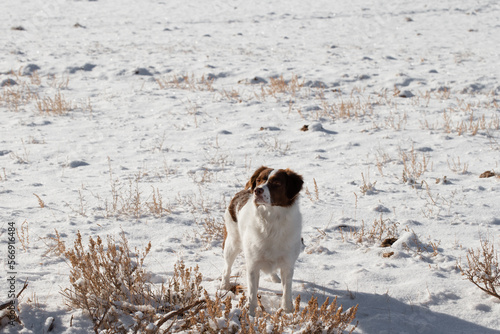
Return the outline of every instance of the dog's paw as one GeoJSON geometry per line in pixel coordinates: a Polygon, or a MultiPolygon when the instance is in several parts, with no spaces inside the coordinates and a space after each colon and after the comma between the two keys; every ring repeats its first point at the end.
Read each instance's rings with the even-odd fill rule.
{"type": "Polygon", "coordinates": [[[274,272],[271,276],[271,278],[272,282],[277,283],[281,283],[281,280],[279,276],[275,273],[274,272]]]}
{"type": "Polygon", "coordinates": [[[254,317],[255,317],[255,315],[256,305],[251,303],[247,303],[248,312],[249,316],[254,317]]]}
{"type": "Polygon", "coordinates": [[[282,302],[281,309],[286,313],[290,313],[294,311],[293,305],[292,305],[291,301],[289,302],[282,302]]]}

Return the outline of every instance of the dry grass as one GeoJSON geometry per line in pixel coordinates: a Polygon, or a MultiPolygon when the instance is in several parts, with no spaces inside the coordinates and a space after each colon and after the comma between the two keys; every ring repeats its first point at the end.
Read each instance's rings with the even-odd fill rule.
{"type": "Polygon", "coordinates": [[[276,100],[280,100],[280,96],[284,95],[288,95],[290,99],[295,98],[304,87],[304,80],[300,80],[297,75],[292,75],[291,80],[285,80],[282,74],[278,77],[273,77],[269,78],[270,82],[267,86],[261,86],[260,94],[256,93],[257,98],[261,100],[261,101],[265,101],[267,97],[271,96],[275,98],[276,100]]]}
{"type": "Polygon", "coordinates": [[[375,154],[375,159],[377,168],[381,176],[385,176],[384,172],[384,168],[391,162],[393,161],[389,154],[386,153],[382,148],[378,148],[375,154]]]}
{"type": "Polygon", "coordinates": [[[233,88],[233,89],[228,90],[224,89],[223,88],[221,93],[220,93],[223,98],[228,100],[232,102],[242,103],[244,98],[242,97],[242,93],[238,90],[233,88]]]}
{"type": "Polygon", "coordinates": [[[4,87],[1,95],[0,96],[0,103],[8,108],[8,110],[15,112],[19,112],[21,106],[25,105],[32,101],[36,96],[25,83],[22,83],[17,85],[11,86],[8,85],[4,87]]]}
{"type": "Polygon", "coordinates": [[[194,74],[185,74],[181,75],[173,74],[163,78],[157,78],[156,81],[160,88],[161,89],[181,89],[193,91],[214,91],[213,84],[214,80],[213,78],[207,79],[203,74],[200,78],[196,78],[194,74]]]}
{"type": "Polygon", "coordinates": [[[69,78],[63,76],[49,75],[45,77],[41,77],[36,70],[31,75],[22,75],[22,66],[17,72],[13,71],[10,72],[11,79],[14,84],[8,84],[4,86],[0,94],[0,105],[5,105],[9,111],[18,112],[29,106],[33,106],[35,112],[41,115],[65,115],[72,110],[79,109],[92,113],[92,107],[89,100],[85,103],[81,105],[70,101],[61,93],[61,89],[67,89],[69,84],[69,78]]]}
{"type": "MultiPolygon", "coordinates": [[[[262,136],[261,139],[262,147],[268,152],[273,152],[278,154],[282,156],[287,155],[291,148],[291,146],[290,142],[286,142],[282,141],[276,136],[270,138],[266,136],[262,136]]],[[[260,129],[264,131],[264,128],[260,129]]]]}
{"type": "Polygon", "coordinates": [[[22,249],[26,252],[28,251],[30,243],[29,232],[29,224],[27,220],[23,220],[25,221],[21,224],[21,228],[16,230],[17,237],[22,249]]]}
{"type": "Polygon", "coordinates": [[[67,203],[66,204],[73,212],[82,216],[86,216],[89,211],[89,204],[94,206],[91,211],[95,214],[102,215],[106,217],[129,217],[137,219],[147,216],[164,217],[172,212],[170,204],[165,202],[162,194],[159,188],[151,185],[145,188],[143,178],[149,174],[140,172],[125,177],[125,180],[115,177],[111,167],[111,162],[109,159],[109,190],[104,196],[86,189],[82,184],[82,189],[78,189],[78,205],[67,203]],[[146,193],[142,188],[152,189],[146,193]]]}
{"type": "Polygon", "coordinates": [[[328,297],[322,305],[318,304],[317,298],[312,297],[304,308],[300,310],[300,295],[296,298],[294,311],[288,315],[280,309],[273,313],[267,312],[262,306],[259,299],[259,306],[254,317],[250,317],[246,309],[246,297],[243,293],[235,307],[231,296],[222,297],[217,294],[213,300],[206,292],[203,304],[195,303],[187,316],[181,321],[171,323],[168,329],[173,332],[186,331],[217,333],[243,333],[247,334],[264,333],[283,333],[298,330],[302,333],[346,333],[352,333],[358,325],[353,323],[359,306],[353,307],[345,311],[342,306],[337,304],[336,298],[331,302],[328,297]]]}
{"type": "Polygon", "coordinates": [[[383,219],[382,214],[379,219],[375,219],[370,227],[366,227],[364,221],[362,221],[361,229],[352,231],[352,235],[357,243],[369,242],[367,243],[376,243],[388,238],[397,238],[399,235],[399,223],[392,221],[389,219],[383,219]]]}
{"type": "MultiPolygon", "coordinates": [[[[124,182],[119,179],[114,177],[110,159],[108,159],[109,167],[109,174],[110,196],[103,199],[98,195],[93,195],[99,201],[99,209],[103,210],[107,217],[118,216],[125,216],[137,218],[148,215],[153,215],[157,217],[161,217],[172,212],[170,206],[164,202],[162,195],[159,189],[151,185],[151,192],[148,196],[144,196],[141,185],[141,180],[144,175],[140,172],[128,178],[128,182],[124,182]]],[[[80,203],[82,203],[82,196],[80,193],[80,203]]],[[[81,205],[80,212],[85,211],[81,205]]]]}
{"type": "Polygon", "coordinates": [[[319,201],[319,191],[317,183],[314,177],[313,179],[314,189],[312,194],[309,190],[308,187],[306,187],[305,192],[306,196],[308,197],[310,201],[314,203],[319,201]]]}
{"type": "Polygon", "coordinates": [[[40,197],[40,196],[34,193],[32,194],[37,198],[38,202],[40,208],[44,208],[45,207],[45,203],[40,197]]]}
{"type": "Polygon", "coordinates": [[[405,151],[400,148],[399,155],[403,165],[403,169],[402,178],[403,182],[408,184],[414,187],[420,186],[422,181],[421,180],[421,176],[427,171],[429,162],[429,157],[423,153],[420,155],[416,152],[413,146],[409,151],[405,151]]]}
{"type": "Polygon", "coordinates": [[[161,89],[180,89],[192,91],[203,91],[214,92],[216,97],[238,103],[255,99],[259,101],[264,101],[270,97],[274,98],[276,101],[280,101],[284,98],[288,100],[289,107],[292,108],[293,102],[303,90],[304,86],[304,80],[300,80],[297,75],[292,75],[289,80],[285,79],[283,75],[269,78],[269,83],[259,85],[257,91],[246,93],[239,88],[215,87],[214,84],[215,78],[206,78],[203,74],[200,78],[192,74],[186,74],[180,75],[175,74],[162,78],[157,78],[156,81],[161,89]]]}
{"type": "Polygon", "coordinates": [[[326,99],[324,96],[324,92],[320,91],[318,93],[321,105],[313,117],[317,119],[324,117],[330,118],[334,120],[341,119],[345,120],[356,119],[373,114],[373,104],[369,95],[367,99],[360,90],[356,88],[351,91],[350,96],[344,96],[341,92],[336,93],[336,97],[333,102],[328,102],[332,99],[326,99]]]}
{"type": "Polygon", "coordinates": [[[294,312],[288,314],[284,313],[281,309],[274,313],[269,313],[260,305],[254,317],[250,317],[245,307],[246,297],[242,296],[237,305],[233,307],[231,298],[228,296],[224,299],[217,295],[215,300],[206,299],[206,307],[190,319],[190,326],[186,327],[197,332],[222,333],[242,333],[246,334],[265,333],[283,333],[298,330],[302,333],[336,333],[340,334],[345,332],[352,333],[358,325],[353,323],[359,306],[352,307],[344,312],[342,305],[338,305],[336,298],[331,302],[328,297],[322,305],[318,304],[317,298],[312,297],[301,311],[300,306],[301,299],[299,295],[295,300],[294,312]]]}
{"type": "Polygon", "coordinates": [[[369,195],[374,194],[377,190],[375,189],[376,181],[372,183],[371,181],[370,183],[369,172],[366,178],[365,177],[363,173],[361,173],[362,179],[362,183],[364,183],[360,186],[360,190],[363,195],[369,195]]]}
{"type": "MultiPolygon", "coordinates": [[[[339,226],[336,230],[338,231],[343,242],[351,240],[359,244],[366,243],[371,245],[379,243],[387,239],[395,239],[397,240],[400,234],[400,224],[390,219],[384,219],[382,215],[377,219],[375,219],[371,225],[367,226],[363,220],[360,227],[344,226],[339,226]]],[[[324,239],[326,236],[326,232],[318,229],[319,234],[316,239],[324,239]]]]}
{"type": "Polygon", "coordinates": [[[127,328],[137,331],[146,329],[147,325],[154,321],[155,308],[151,305],[152,301],[148,294],[149,288],[148,283],[149,277],[143,266],[144,260],[151,248],[151,243],[141,253],[136,250],[136,255],[129,248],[128,243],[123,232],[119,242],[108,236],[107,246],[99,236],[95,240],[90,236],[88,249],[84,247],[81,234],[78,232],[73,248],[67,249],[64,244],[59,245],[59,249],[65,249],[64,254],[71,267],[70,278],[71,287],[63,289],[61,293],[67,305],[72,309],[80,309],[89,315],[93,323],[94,332],[97,333],[101,330],[110,330],[114,332],[124,332],[127,328]],[[140,310],[142,315],[137,314],[140,310]]]}
{"type": "Polygon", "coordinates": [[[2,94],[0,94],[0,103],[6,106],[11,111],[18,112],[22,106],[27,105],[37,97],[37,91],[41,83],[41,79],[36,71],[30,76],[22,76],[22,67],[16,72],[11,70],[10,74],[12,78],[8,78],[12,80],[6,85],[3,88],[2,94]]]}
{"type": "Polygon", "coordinates": [[[35,103],[36,109],[40,114],[45,115],[64,115],[75,108],[72,102],[66,100],[66,99],[61,93],[59,89],[55,94],[53,98],[48,96],[40,98],[37,96],[35,99],[35,103]]]}
{"type": "MultiPolygon", "coordinates": [[[[401,243],[403,247],[408,253],[412,253],[416,255],[430,254],[431,257],[438,256],[440,241],[436,241],[422,242],[416,233],[412,230],[406,227],[405,231],[411,233],[411,237],[409,239],[410,241],[408,245],[406,242],[401,243]]],[[[429,239],[430,241],[430,236],[429,239]]]]}
{"type": "Polygon", "coordinates": [[[66,247],[64,241],[63,241],[61,236],[57,230],[56,229],[54,230],[55,234],[53,235],[48,235],[50,236],[40,238],[45,244],[47,248],[43,255],[44,256],[51,256],[49,255],[58,256],[62,256],[64,255],[66,251],[66,247]]]}
{"type": "Polygon", "coordinates": [[[81,234],[78,232],[73,248],[68,248],[56,230],[56,235],[53,239],[55,249],[66,258],[71,268],[70,277],[71,286],[60,291],[67,305],[74,310],[83,310],[92,320],[94,333],[164,333],[187,332],[230,333],[280,333],[294,331],[299,329],[304,333],[337,333],[352,332],[358,325],[351,325],[355,318],[358,306],[345,310],[335,299],[331,303],[328,297],[321,306],[313,296],[304,308],[300,310],[300,295],[295,301],[294,313],[284,314],[281,309],[274,313],[268,312],[261,306],[254,317],[249,316],[246,307],[246,296],[243,294],[234,306],[232,294],[210,296],[201,285],[203,278],[197,267],[188,269],[182,261],[175,265],[172,276],[158,288],[154,288],[144,267],[144,261],[151,248],[151,243],[142,251],[131,251],[123,232],[119,242],[108,236],[106,244],[99,236],[95,240],[90,236],[88,247],[84,246],[81,234]]]}
{"type": "Polygon", "coordinates": [[[24,139],[21,139],[22,147],[22,151],[18,153],[14,152],[10,152],[10,158],[16,161],[16,163],[21,164],[26,164],[30,162],[30,157],[29,159],[30,152],[27,148],[24,139]]]}
{"type": "Polygon", "coordinates": [[[498,252],[495,250],[494,243],[486,239],[480,239],[480,247],[476,250],[470,248],[467,252],[467,267],[463,267],[461,263],[457,265],[463,276],[481,290],[487,294],[500,299],[500,269],[498,257],[498,252]]]}
{"type": "Polygon", "coordinates": [[[449,159],[447,161],[449,169],[455,173],[460,174],[467,174],[469,165],[468,163],[463,163],[460,161],[460,157],[455,158],[451,158],[451,164],[449,159]]]}
{"type": "MultiPolygon", "coordinates": [[[[455,98],[455,103],[447,102],[448,106],[442,110],[442,122],[437,121],[431,125],[427,120],[421,121],[422,129],[439,130],[449,134],[455,134],[459,136],[466,135],[476,136],[478,134],[500,129],[500,117],[496,111],[498,105],[497,101],[487,94],[471,94],[466,97],[455,98]]],[[[433,97],[442,101],[451,100],[451,90],[445,90],[432,94],[428,91],[425,95],[428,101],[433,97]]]]}
{"type": "MultiPolygon", "coordinates": [[[[380,247],[390,247],[405,233],[411,233],[408,238],[409,244],[402,242],[402,247],[409,253],[419,256],[426,254],[432,257],[438,255],[439,249],[440,241],[433,241],[429,238],[428,242],[422,242],[416,233],[407,227],[404,227],[402,233],[400,230],[400,224],[389,219],[383,219],[382,215],[370,225],[366,226],[363,220],[360,228],[344,227],[339,227],[338,230],[341,236],[342,241],[352,240],[359,244],[365,243],[369,245],[376,245],[380,247]]],[[[387,257],[394,255],[394,253],[387,252],[382,256],[387,257]]],[[[324,235],[325,231],[317,230],[324,235]]],[[[324,239],[323,235],[316,239],[324,239]]]]}
{"type": "Polygon", "coordinates": [[[218,244],[224,240],[225,230],[224,221],[213,217],[207,217],[203,218],[203,222],[196,221],[196,223],[199,228],[195,230],[195,234],[209,247],[214,244],[218,244]]]}

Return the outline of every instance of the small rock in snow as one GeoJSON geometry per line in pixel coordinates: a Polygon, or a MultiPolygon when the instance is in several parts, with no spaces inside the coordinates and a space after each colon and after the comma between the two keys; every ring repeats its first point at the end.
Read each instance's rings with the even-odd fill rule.
{"type": "Polygon", "coordinates": [[[153,75],[148,69],[144,68],[137,68],[134,72],[135,75],[148,76],[153,76],[153,75]]]}
{"type": "Polygon", "coordinates": [[[89,164],[87,162],[75,160],[75,161],[70,162],[68,166],[71,168],[75,168],[84,166],[88,166],[89,164]]]}
{"type": "Polygon", "coordinates": [[[327,87],[327,85],[322,81],[317,80],[313,81],[309,80],[311,81],[307,81],[304,85],[307,87],[316,88],[321,88],[323,89],[327,87]]]}
{"type": "Polygon", "coordinates": [[[386,213],[391,212],[389,211],[391,210],[386,207],[380,204],[378,205],[377,206],[373,208],[373,211],[382,213],[386,213]]]}
{"type": "Polygon", "coordinates": [[[266,80],[261,77],[256,76],[250,80],[250,83],[253,84],[267,84],[267,80],[266,80]]]}
{"type": "Polygon", "coordinates": [[[31,75],[36,71],[40,70],[41,69],[38,65],[34,64],[28,64],[27,66],[23,68],[22,75],[26,76],[30,76],[31,75]]]}
{"type": "Polygon", "coordinates": [[[70,74],[73,74],[79,71],[84,71],[89,72],[93,70],[97,65],[87,63],[82,66],[73,67],[69,67],[68,70],[70,74]]]}
{"type": "Polygon", "coordinates": [[[402,92],[400,92],[399,97],[406,98],[410,98],[415,96],[411,91],[407,90],[406,90],[402,92]]]}
{"type": "Polygon", "coordinates": [[[8,87],[12,86],[17,85],[17,82],[12,79],[8,78],[10,79],[7,79],[3,80],[1,84],[0,83],[0,87],[3,87],[8,86],[8,87]]]}

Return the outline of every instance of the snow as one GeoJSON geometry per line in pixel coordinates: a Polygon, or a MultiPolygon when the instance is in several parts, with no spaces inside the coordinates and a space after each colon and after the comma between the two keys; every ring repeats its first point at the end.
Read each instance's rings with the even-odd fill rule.
{"type": "MultiPolygon", "coordinates": [[[[33,100],[13,111],[0,98],[0,240],[2,276],[7,273],[7,223],[14,222],[17,229],[17,287],[28,281],[21,303],[23,333],[37,333],[53,321],[53,333],[87,333],[93,326],[81,311],[68,311],[58,291],[70,285],[68,263],[46,250],[55,228],[69,246],[80,230],[86,243],[89,236],[118,236],[123,229],[132,248],[144,249],[150,240],[153,248],[144,262],[155,283],[168,280],[179,258],[189,266],[199,265],[204,287],[215,295],[223,266],[221,240],[204,241],[201,226],[207,218],[220,221],[232,196],[242,188],[253,171],[261,165],[292,169],[304,176],[305,186],[301,198],[305,250],[298,259],[292,292],[305,302],[314,294],[320,303],[336,296],[345,309],[359,304],[356,333],[500,333],[500,303],[463,279],[456,265],[465,259],[468,248],[479,248],[480,238],[489,236],[500,250],[500,178],[478,178],[485,170],[500,171],[500,49],[500,4],[496,1],[423,1],[411,2],[370,0],[346,1],[165,1],[22,1],[4,0],[0,6],[1,35],[0,74],[2,90],[32,83],[30,77],[39,75],[43,83],[35,86],[40,96],[54,97],[57,90],[76,107],[65,115],[40,115],[33,100]],[[151,202],[153,193],[160,194],[168,212],[156,216],[144,208],[136,215],[109,214],[114,184],[118,193],[134,195],[136,186],[144,201],[151,202]],[[380,248],[378,239],[358,242],[355,234],[381,220],[396,228],[400,240],[389,248],[380,248]],[[304,85],[295,91],[264,93],[280,75],[289,87],[295,77],[304,85]],[[195,80],[195,88],[184,80],[162,89],[156,80],[171,81],[186,75],[195,80]],[[202,81],[202,77],[212,81],[212,90],[202,81]],[[428,245],[438,245],[436,255],[428,245]]],[[[279,309],[281,287],[263,276],[260,291],[267,310],[279,309]]],[[[244,284],[244,261],[240,256],[234,266],[237,283],[244,284]]],[[[0,280],[1,301],[7,300],[7,281],[0,280]]],[[[17,332],[21,327],[4,327],[5,332],[17,332]]]]}

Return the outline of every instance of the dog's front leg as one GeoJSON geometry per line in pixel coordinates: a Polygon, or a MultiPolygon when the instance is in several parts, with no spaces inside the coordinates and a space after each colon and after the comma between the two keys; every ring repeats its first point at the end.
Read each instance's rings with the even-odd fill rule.
{"type": "Polygon", "coordinates": [[[260,274],[260,268],[254,265],[249,265],[247,274],[248,284],[248,291],[249,297],[248,304],[249,314],[254,317],[255,311],[257,304],[257,298],[260,274]]]}
{"type": "Polygon", "coordinates": [[[292,303],[292,289],[293,271],[293,267],[286,266],[281,268],[281,275],[283,291],[282,301],[281,306],[284,311],[288,313],[292,312],[293,308],[292,303]]]}

